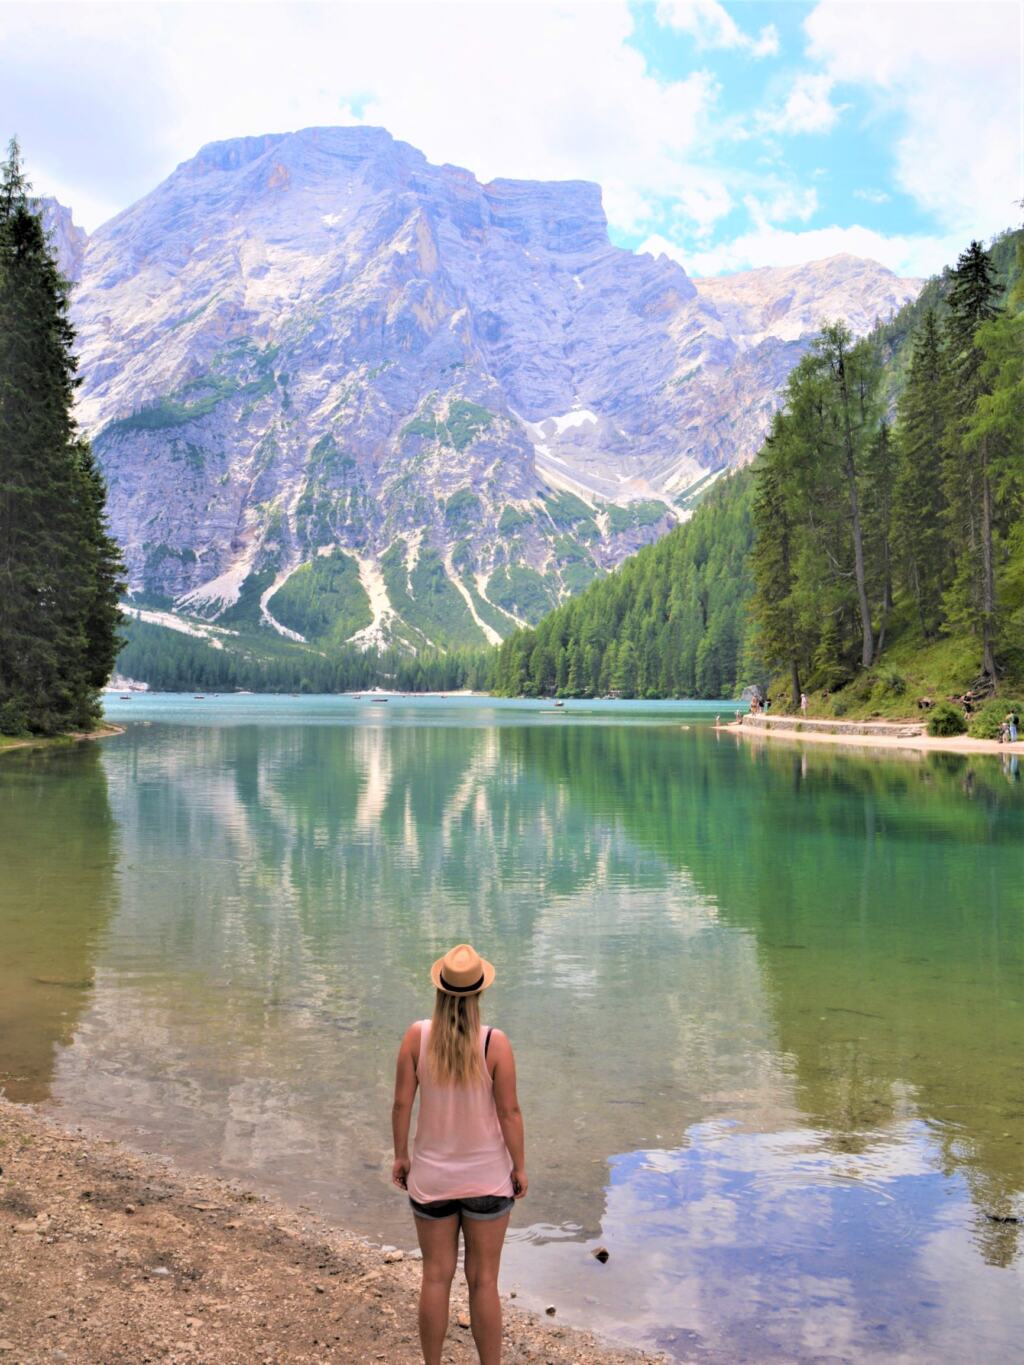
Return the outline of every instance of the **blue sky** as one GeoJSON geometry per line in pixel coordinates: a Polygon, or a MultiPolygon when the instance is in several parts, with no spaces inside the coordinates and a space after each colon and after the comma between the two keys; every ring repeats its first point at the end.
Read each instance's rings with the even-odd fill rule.
{"type": "Polygon", "coordinates": [[[499,176],[597,180],[602,186],[612,239],[621,245],[671,254],[694,275],[797,262],[847,251],[876,258],[903,274],[926,274],[950,260],[972,235],[987,237],[1019,220],[1022,185],[1022,5],[1015,0],[744,0],[585,0],[431,0],[361,3],[36,3],[0,3],[0,135],[19,134],[37,191],[56,194],[90,230],[142,195],[207,141],[318,124],[365,122],[383,125],[436,160],[466,166],[484,180],[499,176]]]}

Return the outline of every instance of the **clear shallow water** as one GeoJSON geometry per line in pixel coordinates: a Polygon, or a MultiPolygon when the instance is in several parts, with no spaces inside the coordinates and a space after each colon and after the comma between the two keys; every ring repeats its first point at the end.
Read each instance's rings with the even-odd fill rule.
{"type": "Polygon", "coordinates": [[[431,1008],[424,967],[456,938],[474,941],[499,969],[486,1010],[515,1040],[528,1127],[531,1197],[516,1212],[504,1279],[528,1303],[558,1303],[559,1315],[700,1361],[992,1361],[1019,1358],[1024,1316],[1023,1227],[1002,1220],[1024,1212],[1024,790],[997,758],[879,758],[786,745],[756,748],[710,730],[719,707],[582,703],[550,716],[540,706],[464,699],[374,703],[328,698],[139,697],[107,707],[129,732],[104,744],[0,759],[0,1077],[11,1096],[46,1101],[111,1133],[300,1200],[371,1236],[410,1245],[409,1217],[386,1182],[393,1051],[405,1025],[431,1008]],[[601,1241],[612,1251],[605,1267],[588,1254],[601,1241]]]}

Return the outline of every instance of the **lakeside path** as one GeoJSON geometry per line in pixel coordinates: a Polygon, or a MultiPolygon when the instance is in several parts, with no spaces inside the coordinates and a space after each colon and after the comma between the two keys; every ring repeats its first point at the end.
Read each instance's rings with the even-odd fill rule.
{"type": "Polygon", "coordinates": [[[848,722],[779,715],[767,719],[745,715],[739,723],[733,722],[719,727],[719,733],[732,733],[750,739],[765,739],[817,743],[859,748],[951,753],[964,755],[981,754],[1024,757],[1024,743],[1007,744],[965,736],[930,737],[919,722],[848,722]]]}
{"type": "Polygon", "coordinates": [[[60,747],[84,741],[98,740],[124,734],[124,727],[107,722],[88,732],[71,732],[57,736],[28,738],[24,739],[5,736],[0,736],[0,755],[26,748],[45,748],[60,747]]]}
{"type": "MultiPolygon", "coordinates": [[[[183,1173],[168,1162],[61,1125],[32,1108],[0,1099],[0,1233],[4,1270],[0,1287],[0,1359],[35,1365],[63,1360],[82,1365],[206,1362],[210,1365],[300,1365],[304,1362],[419,1362],[416,1311],[420,1265],[409,1253],[396,1261],[383,1249],[226,1181],[183,1173]]],[[[631,1365],[665,1357],[618,1348],[512,1306],[504,1294],[504,1361],[586,1365],[631,1365]]],[[[444,1361],[465,1365],[477,1360],[470,1333],[464,1278],[458,1272],[444,1361]]]]}

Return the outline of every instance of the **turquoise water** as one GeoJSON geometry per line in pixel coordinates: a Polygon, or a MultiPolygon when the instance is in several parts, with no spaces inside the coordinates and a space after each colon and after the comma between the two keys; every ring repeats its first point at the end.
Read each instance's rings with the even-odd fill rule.
{"type": "Polygon", "coordinates": [[[393,1053],[406,1023],[429,1012],[428,964],[455,940],[472,940],[498,967],[485,1013],[514,1039],[527,1124],[531,1195],[515,1212],[503,1279],[528,1304],[557,1303],[560,1317],[699,1361],[999,1361],[1019,1358],[1024,1321],[1021,1225],[1024,1208],[1024,791],[1009,760],[872,755],[785,743],[757,746],[711,729],[729,705],[569,703],[566,708],[465,698],[375,702],[335,698],[136,696],[107,709],[128,731],[101,744],[0,758],[0,931],[9,950],[0,966],[0,1077],[10,1095],[42,1102],[104,1131],[310,1205],[371,1237],[411,1246],[409,1217],[387,1182],[393,1053]],[[588,1252],[600,1242],[612,1253],[603,1267],[588,1252]]]}

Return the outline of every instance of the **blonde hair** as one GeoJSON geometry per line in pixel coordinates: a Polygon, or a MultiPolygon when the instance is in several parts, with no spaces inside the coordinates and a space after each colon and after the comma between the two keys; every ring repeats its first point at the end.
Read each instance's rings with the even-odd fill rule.
{"type": "Polygon", "coordinates": [[[479,995],[453,995],[437,990],[428,1044],[428,1061],[433,1079],[440,1084],[452,1083],[458,1086],[483,1084],[487,1078],[479,1043],[480,1035],[479,995]]]}

